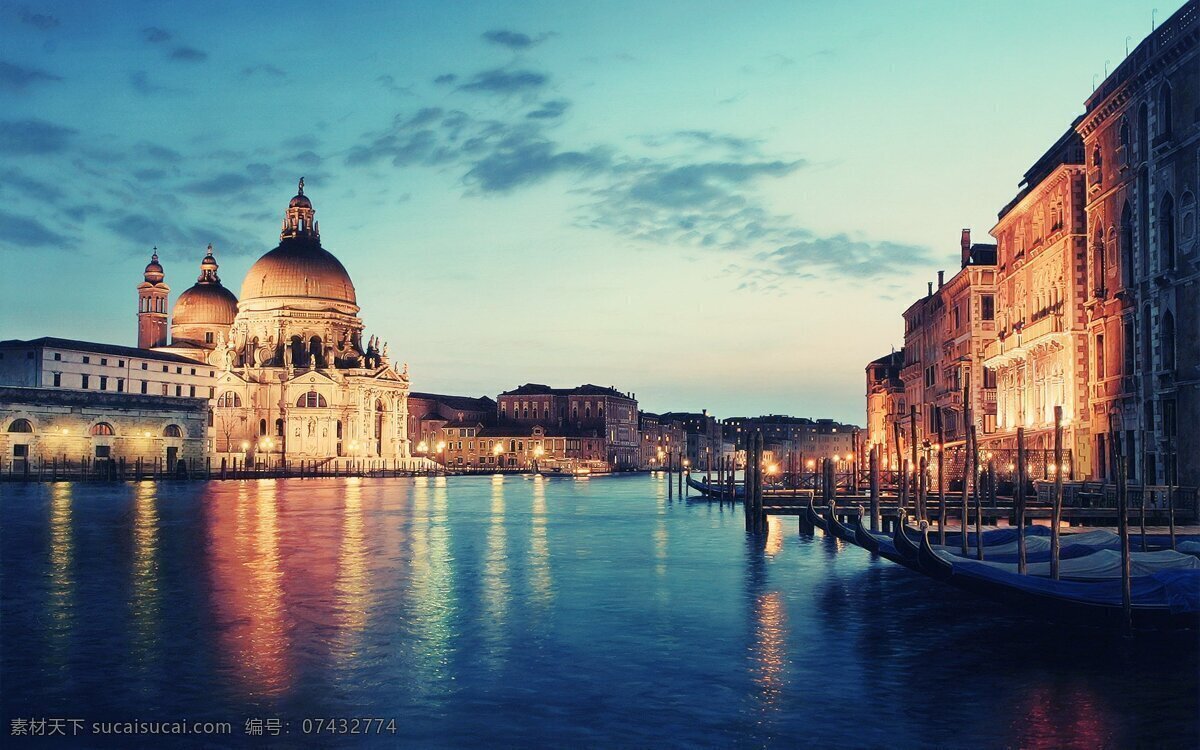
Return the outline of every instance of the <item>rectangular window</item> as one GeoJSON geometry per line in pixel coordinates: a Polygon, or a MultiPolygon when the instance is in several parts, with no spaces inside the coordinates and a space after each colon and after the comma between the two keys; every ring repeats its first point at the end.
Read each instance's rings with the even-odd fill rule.
{"type": "Polygon", "coordinates": [[[118,360],[118,366],[123,368],[124,366],[125,368],[125,361],[123,360],[118,360]]]}
{"type": "Polygon", "coordinates": [[[175,396],[180,397],[182,396],[182,386],[180,385],[176,385],[175,390],[175,396]]]}
{"type": "Polygon", "coordinates": [[[991,321],[995,319],[995,302],[994,295],[989,294],[981,295],[981,318],[985,321],[991,321]]]}
{"type": "Polygon", "coordinates": [[[82,360],[84,364],[90,363],[90,356],[85,355],[82,360]]]}
{"type": "Polygon", "coordinates": [[[167,373],[165,372],[169,372],[169,369],[167,365],[163,365],[162,368],[162,372],[167,373]]]}
{"type": "Polygon", "coordinates": [[[55,353],[53,357],[55,361],[61,361],[62,357],[61,353],[55,353]]]}
{"type": "Polygon", "coordinates": [[[1097,334],[1095,337],[1095,367],[1097,380],[1106,377],[1105,370],[1104,334],[1097,334]]]}
{"type": "Polygon", "coordinates": [[[118,378],[117,383],[117,392],[124,392],[124,386],[125,382],[124,378],[118,378]]]}
{"type": "Polygon", "coordinates": [[[176,373],[178,374],[182,374],[183,370],[183,368],[178,366],[176,368],[176,373]]]}
{"type": "Polygon", "coordinates": [[[144,380],[141,383],[141,393],[145,395],[148,391],[148,382],[144,380]]]}
{"type": "Polygon", "coordinates": [[[210,344],[214,342],[214,337],[213,332],[209,331],[205,333],[205,342],[210,344]]]}
{"type": "Polygon", "coordinates": [[[1123,325],[1123,371],[1125,375],[1132,375],[1134,371],[1135,357],[1135,348],[1134,327],[1132,318],[1126,318],[1123,325]]]}
{"type": "Polygon", "coordinates": [[[196,376],[197,372],[195,368],[191,368],[190,374],[194,376],[195,374],[196,376]]]}
{"type": "Polygon", "coordinates": [[[107,366],[108,362],[107,358],[101,358],[100,363],[103,366],[107,366]]]}
{"type": "Polygon", "coordinates": [[[107,384],[108,380],[107,376],[100,376],[99,381],[99,390],[107,390],[107,384]]]}
{"type": "Polygon", "coordinates": [[[195,398],[196,394],[196,387],[194,386],[190,386],[189,391],[190,389],[190,397],[195,398]]]}
{"type": "Polygon", "coordinates": [[[53,375],[53,384],[56,388],[61,386],[61,373],[55,372],[53,375]]]}
{"type": "Polygon", "coordinates": [[[165,396],[169,395],[168,384],[164,383],[163,383],[161,387],[161,393],[164,397],[165,396]]]}
{"type": "Polygon", "coordinates": [[[81,376],[81,388],[85,389],[89,388],[89,376],[85,374],[81,376]]]}
{"type": "Polygon", "coordinates": [[[211,399],[215,398],[215,388],[210,386],[208,390],[208,398],[211,399]]]}
{"type": "Polygon", "coordinates": [[[141,364],[141,369],[143,370],[147,370],[148,368],[148,363],[144,362],[142,363],[141,364]]]}

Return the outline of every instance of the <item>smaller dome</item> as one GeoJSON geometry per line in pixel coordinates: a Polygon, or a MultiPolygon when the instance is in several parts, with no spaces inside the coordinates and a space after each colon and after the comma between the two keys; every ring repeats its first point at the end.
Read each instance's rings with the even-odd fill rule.
{"type": "Polygon", "coordinates": [[[171,320],[172,326],[203,325],[228,326],[232,324],[237,313],[238,300],[233,293],[218,283],[206,283],[198,282],[180,295],[175,303],[171,320]]]}
{"type": "Polygon", "coordinates": [[[303,208],[312,208],[312,204],[309,198],[301,193],[299,193],[292,198],[289,204],[290,208],[302,207],[303,208]]]}
{"type": "Polygon", "coordinates": [[[162,266],[159,262],[158,256],[155,247],[155,251],[152,255],[151,261],[146,267],[144,273],[144,278],[146,282],[157,284],[162,282],[164,278],[164,270],[162,266]]]}

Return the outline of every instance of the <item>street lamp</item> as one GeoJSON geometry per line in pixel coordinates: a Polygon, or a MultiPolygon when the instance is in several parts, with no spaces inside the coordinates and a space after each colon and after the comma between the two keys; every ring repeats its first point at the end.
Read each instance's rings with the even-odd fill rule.
{"type": "Polygon", "coordinates": [[[533,469],[535,473],[539,471],[539,460],[544,454],[544,448],[540,444],[535,447],[534,452],[534,460],[533,469]]]}
{"type": "Polygon", "coordinates": [[[503,451],[501,441],[497,440],[493,447],[493,454],[496,465],[497,471],[499,471],[501,466],[500,461],[500,457],[503,451]]]}

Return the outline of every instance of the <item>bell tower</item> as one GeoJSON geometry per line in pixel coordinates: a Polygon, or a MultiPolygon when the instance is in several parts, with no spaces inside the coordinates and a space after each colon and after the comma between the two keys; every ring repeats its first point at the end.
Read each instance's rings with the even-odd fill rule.
{"type": "Polygon", "coordinates": [[[169,288],[164,282],[164,270],[159,261],[155,246],[152,257],[144,272],[144,281],[138,285],[138,347],[144,349],[166,346],[168,314],[167,301],[169,288]]]}

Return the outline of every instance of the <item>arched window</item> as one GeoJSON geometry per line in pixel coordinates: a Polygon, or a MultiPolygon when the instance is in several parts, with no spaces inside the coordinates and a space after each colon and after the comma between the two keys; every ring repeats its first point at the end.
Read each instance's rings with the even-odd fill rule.
{"type": "Polygon", "coordinates": [[[221,394],[217,401],[217,407],[222,408],[242,407],[242,403],[239,395],[235,392],[226,392],[221,394]]]}
{"type": "Polygon", "coordinates": [[[1161,203],[1158,221],[1158,229],[1160,256],[1163,272],[1175,268],[1176,256],[1176,242],[1174,201],[1170,193],[1166,193],[1161,203]]]}
{"type": "Polygon", "coordinates": [[[290,340],[289,347],[291,351],[291,362],[293,366],[298,367],[305,366],[307,363],[305,343],[302,338],[298,336],[293,336],[290,340]]]}
{"type": "Polygon", "coordinates": [[[1094,147],[1092,155],[1092,167],[1097,170],[1101,168],[1103,160],[1102,157],[1102,152],[1098,143],[1094,147]]]}
{"type": "Polygon", "coordinates": [[[90,434],[94,436],[110,436],[114,435],[114,429],[111,424],[104,422],[100,422],[91,427],[90,434]]]}
{"type": "Polygon", "coordinates": [[[1191,252],[1195,252],[1194,242],[1196,235],[1196,199],[1194,193],[1188,191],[1183,194],[1180,203],[1180,228],[1179,237],[1182,241],[1184,248],[1191,252]]]}
{"type": "Polygon", "coordinates": [[[1148,157],[1149,141],[1148,108],[1146,104],[1142,102],[1138,112],[1138,158],[1144,162],[1148,157]]]}
{"type": "Polygon", "coordinates": [[[26,419],[20,418],[12,421],[8,429],[8,433],[29,433],[33,432],[32,425],[30,421],[26,419]]]}
{"type": "Polygon", "coordinates": [[[322,342],[320,338],[314,335],[309,339],[309,354],[313,363],[318,367],[324,367],[322,342]]]}
{"type": "Polygon", "coordinates": [[[1127,162],[1130,158],[1129,150],[1130,144],[1130,130],[1127,118],[1123,118],[1120,124],[1119,131],[1119,145],[1122,150],[1122,155],[1127,162]]]}
{"type": "Polygon", "coordinates": [[[328,406],[325,397],[314,390],[301,395],[295,405],[300,408],[324,408],[328,406]]]}
{"type": "Polygon", "coordinates": [[[1132,207],[1127,199],[1122,208],[1120,227],[1119,246],[1122,285],[1126,287],[1132,286],[1134,276],[1133,229],[1132,207]]]}
{"type": "Polygon", "coordinates": [[[284,419],[275,419],[275,435],[278,437],[282,437],[284,433],[284,419]]]}
{"type": "Polygon", "coordinates": [[[177,425],[173,424],[169,424],[164,428],[163,435],[164,437],[175,438],[182,438],[183,434],[181,428],[177,425]]]}
{"type": "Polygon", "coordinates": [[[1104,296],[1105,292],[1104,280],[1105,276],[1105,253],[1103,229],[1100,222],[1096,222],[1092,250],[1093,296],[1098,298],[1104,296]]]}
{"type": "Polygon", "coordinates": [[[1170,136],[1172,129],[1172,118],[1173,114],[1172,93],[1169,83],[1164,82],[1159,90],[1158,131],[1160,136],[1170,136]]]}
{"type": "Polygon", "coordinates": [[[266,419],[260,419],[259,426],[259,432],[260,436],[265,436],[267,433],[267,423],[266,419]]]}
{"type": "Polygon", "coordinates": [[[1148,304],[1143,308],[1142,323],[1142,335],[1141,339],[1142,351],[1142,373],[1147,374],[1153,370],[1153,351],[1151,330],[1152,322],[1151,310],[1148,304]]]}
{"type": "Polygon", "coordinates": [[[1170,311],[1163,313],[1160,332],[1162,339],[1161,344],[1163,369],[1167,371],[1173,371],[1175,368],[1175,327],[1173,315],[1170,311]]]}

